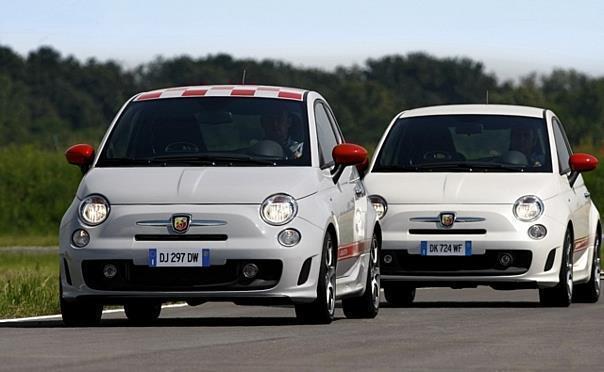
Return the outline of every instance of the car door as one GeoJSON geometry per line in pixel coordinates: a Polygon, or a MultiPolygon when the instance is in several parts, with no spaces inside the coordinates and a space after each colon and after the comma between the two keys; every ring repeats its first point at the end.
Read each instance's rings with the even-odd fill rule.
{"type": "Polygon", "coordinates": [[[332,151],[335,146],[343,141],[339,132],[334,125],[330,116],[327,104],[323,101],[317,100],[314,105],[316,127],[319,151],[319,155],[320,163],[326,186],[330,191],[328,192],[334,215],[337,222],[338,236],[338,263],[336,273],[337,278],[342,276],[350,266],[342,258],[348,257],[348,252],[354,242],[354,211],[355,207],[354,190],[354,185],[350,183],[351,175],[351,166],[346,168],[335,184],[333,182],[332,171],[335,166],[332,154],[332,151]]]}
{"type": "Polygon", "coordinates": [[[561,185],[569,205],[574,232],[575,248],[573,259],[574,262],[579,261],[587,251],[586,244],[582,244],[589,235],[588,225],[589,211],[589,196],[581,175],[573,180],[569,163],[570,156],[572,151],[563,127],[560,121],[556,117],[552,117],[552,121],[554,136],[558,157],[561,181],[561,185]]]}
{"type": "MultiPolygon", "coordinates": [[[[346,174],[349,177],[345,187],[352,193],[354,200],[354,213],[352,219],[353,228],[352,245],[351,249],[352,253],[357,254],[361,253],[369,248],[364,244],[368,244],[366,233],[368,200],[367,199],[367,193],[364,184],[356,167],[348,167],[346,174]]],[[[341,139],[341,143],[346,142],[343,136],[339,126],[331,108],[327,105],[327,111],[335,131],[341,139]]],[[[340,266],[345,267],[352,264],[356,261],[354,259],[340,266]]],[[[355,258],[354,256],[349,258],[355,258]]]]}

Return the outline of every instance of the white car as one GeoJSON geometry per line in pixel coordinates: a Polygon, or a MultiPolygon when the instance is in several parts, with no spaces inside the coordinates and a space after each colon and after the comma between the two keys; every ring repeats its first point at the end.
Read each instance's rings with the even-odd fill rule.
{"type": "Polygon", "coordinates": [[[341,298],[345,314],[350,317],[375,318],[379,307],[379,266],[380,228],[356,166],[367,162],[367,152],[361,146],[346,144],[328,103],[316,92],[290,88],[258,86],[197,86],[165,89],[137,94],[124,105],[109,128],[97,152],[89,145],[74,145],[66,153],[67,161],[81,167],[84,174],[75,198],[63,217],[60,228],[61,310],[65,324],[93,324],[99,322],[103,304],[124,304],[127,316],[131,321],[148,322],[158,318],[163,301],[183,301],[196,305],[208,301],[232,301],[239,304],[294,304],[298,318],[309,323],[328,323],[333,319],[336,300],[341,298]]]}
{"type": "Polygon", "coordinates": [[[530,107],[498,105],[452,105],[414,109],[397,114],[378,145],[365,182],[381,222],[383,241],[381,253],[381,280],[387,301],[394,305],[406,306],[413,301],[416,288],[438,286],[461,288],[487,285],[497,289],[539,288],[540,303],[547,306],[567,306],[573,301],[596,302],[600,294],[600,262],[599,251],[602,232],[599,215],[580,173],[594,169],[599,161],[589,154],[573,154],[561,122],[551,110],[530,107]]]}

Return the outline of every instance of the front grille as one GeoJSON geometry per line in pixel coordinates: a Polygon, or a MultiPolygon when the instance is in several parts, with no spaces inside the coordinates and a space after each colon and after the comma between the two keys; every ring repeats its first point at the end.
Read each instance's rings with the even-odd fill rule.
{"type": "Polygon", "coordinates": [[[180,268],[166,267],[152,267],[136,265],[130,260],[89,260],[81,262],[85,282],[90,288],[99,290],[128,291],[227,291],[256,290],[272,288],[276,285],[280,279],[282,271],[282,262],[278,260],[227,260],[226,264],[207,267],[184,267],[180,268]],[[255,263],[259,269],[258,276],[252,280],[244,278],[241,273],[243,266],[248,263],[255,263]],[[115,264],[118,270],[114,278],[108,279],[103,276],[103,269],[106,264],[115,264]]]}
{"type": "Polygon", "coordinates": [[[409,234],[424,235],[483,235],[487,233],[486,229],[409,229],[409,234]]]}
{"type": "Polygon", "coordinates": [[[407,250],[382,250],[381,275],[424,276],[486,276],[509,275],[519,275],[528,271],[532,258],[532,252],[527,250],[487,250],[485,254],[466,256],[422,256],[418,254],[409,254],[407,250]],[[506,253],[511,255],[513,259],[512,264],[506,268],[500,264],[499,258],[506,253]],[[389,255],[393,258],[389,264],[383,261],[384,255],[389,255]]]}
{"type": "Polygon", "coordinates": [[[136,241],[225,241],[229,238],[224,234],[176,234],[169,235],[163,234],[138,234],[134,236],[136,241]]]}

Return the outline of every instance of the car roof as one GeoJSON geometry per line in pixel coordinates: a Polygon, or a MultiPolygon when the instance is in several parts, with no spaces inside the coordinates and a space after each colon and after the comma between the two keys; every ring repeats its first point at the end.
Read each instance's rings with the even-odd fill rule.
{"type": "Polygon", "coordinates": [[[461,105],[446,105],[426,107],[413,109],[402,112],[398,118],[407,117],[443,115],[470,115],[474,114],[479,115],[497,115],[520,116],[543,118],[544,112],[543,108],[515,105],[481,104],[465,104],[461,105]]]}
{"type": "Polygon", "coordinates": [[[203,85],[199,86],[174,87],[144,92],[140,93],[134,97],[133,101],[142,101],[168,98],[191,97],[214,97],[219,96],[223,97],[227,96],[242,97],[252,97],[273,98],[302,101],[305,95],[309,91],[301,89],[288,87],[270,86],[244,85],[203,85]]]}

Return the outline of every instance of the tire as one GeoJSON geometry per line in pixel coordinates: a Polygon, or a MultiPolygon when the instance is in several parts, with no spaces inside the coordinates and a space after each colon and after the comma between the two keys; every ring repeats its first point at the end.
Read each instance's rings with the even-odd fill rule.
{"type": "Polygon", "coordinates": [[[377,237],[374,233],[371,243],[369,265],[366,283],[364,292],[362,296],[353,298],[343,299],[342,302],[343,311],[347,318],[364,318],[368,319],[376,317],[379,311],[380,297],[380,281],[379,252],[380,244],[377,237]]]}
{"type": "Polygon", "coordinates": [[[564,240],[560,272],[558,285],[552,288],[547,288],[539,289],[539,294],[540,302],[543,306],[554,307],[567,307],[571,304],[573,296],[573,238],[571,232],[567,230],[564,240]]]}
{"type": "Polygon", "coordinates": [[[599,299],[601,290],[600,275],[601,270],[600,267],[600,251],[601,235],[598,231],[594,244],[594,250],[592,262],[590,279],[587,283],[581,284],[576,286],[573,299],[574,302],[587,303],[596,303],[599,299]]]}
{"type": "Polygon", "coordinates": [[[161,312],[161,303],[150,303],[145,302],[141,303],[131,303],[124,305],[125,314],[130,322],[138,324],[148,324],[152,323],[157,320],[161,312]]]}
{"type": "Polygon", "coordinates": [[[295,305],[296,318],[303,324],[329,324],[334,319],[335,313],[336,279],[336,260],[335,239],[329,231],[324,238],[317,288],[317,297],[313,302],[306,304],[299,304],[295,305]]]}
{"type": "Polygon", "coordinates": [[[415,296],[417,288],[399,284],[390,284],[388,285],[384,285],[384,293],[386,301],[393,307],[405,307],[409,306],[413,303],[415,296]]]}
{"type": "Polygon", "coordinates": [[[62,287],[60,284],[60,308],[63,322],[65,326],[94,326],[99,324],[102,316],[103,305],[91,302],[84,302],[76,300],[72,301],[67,301],[63,299],[62,292],[62,287]]]}

